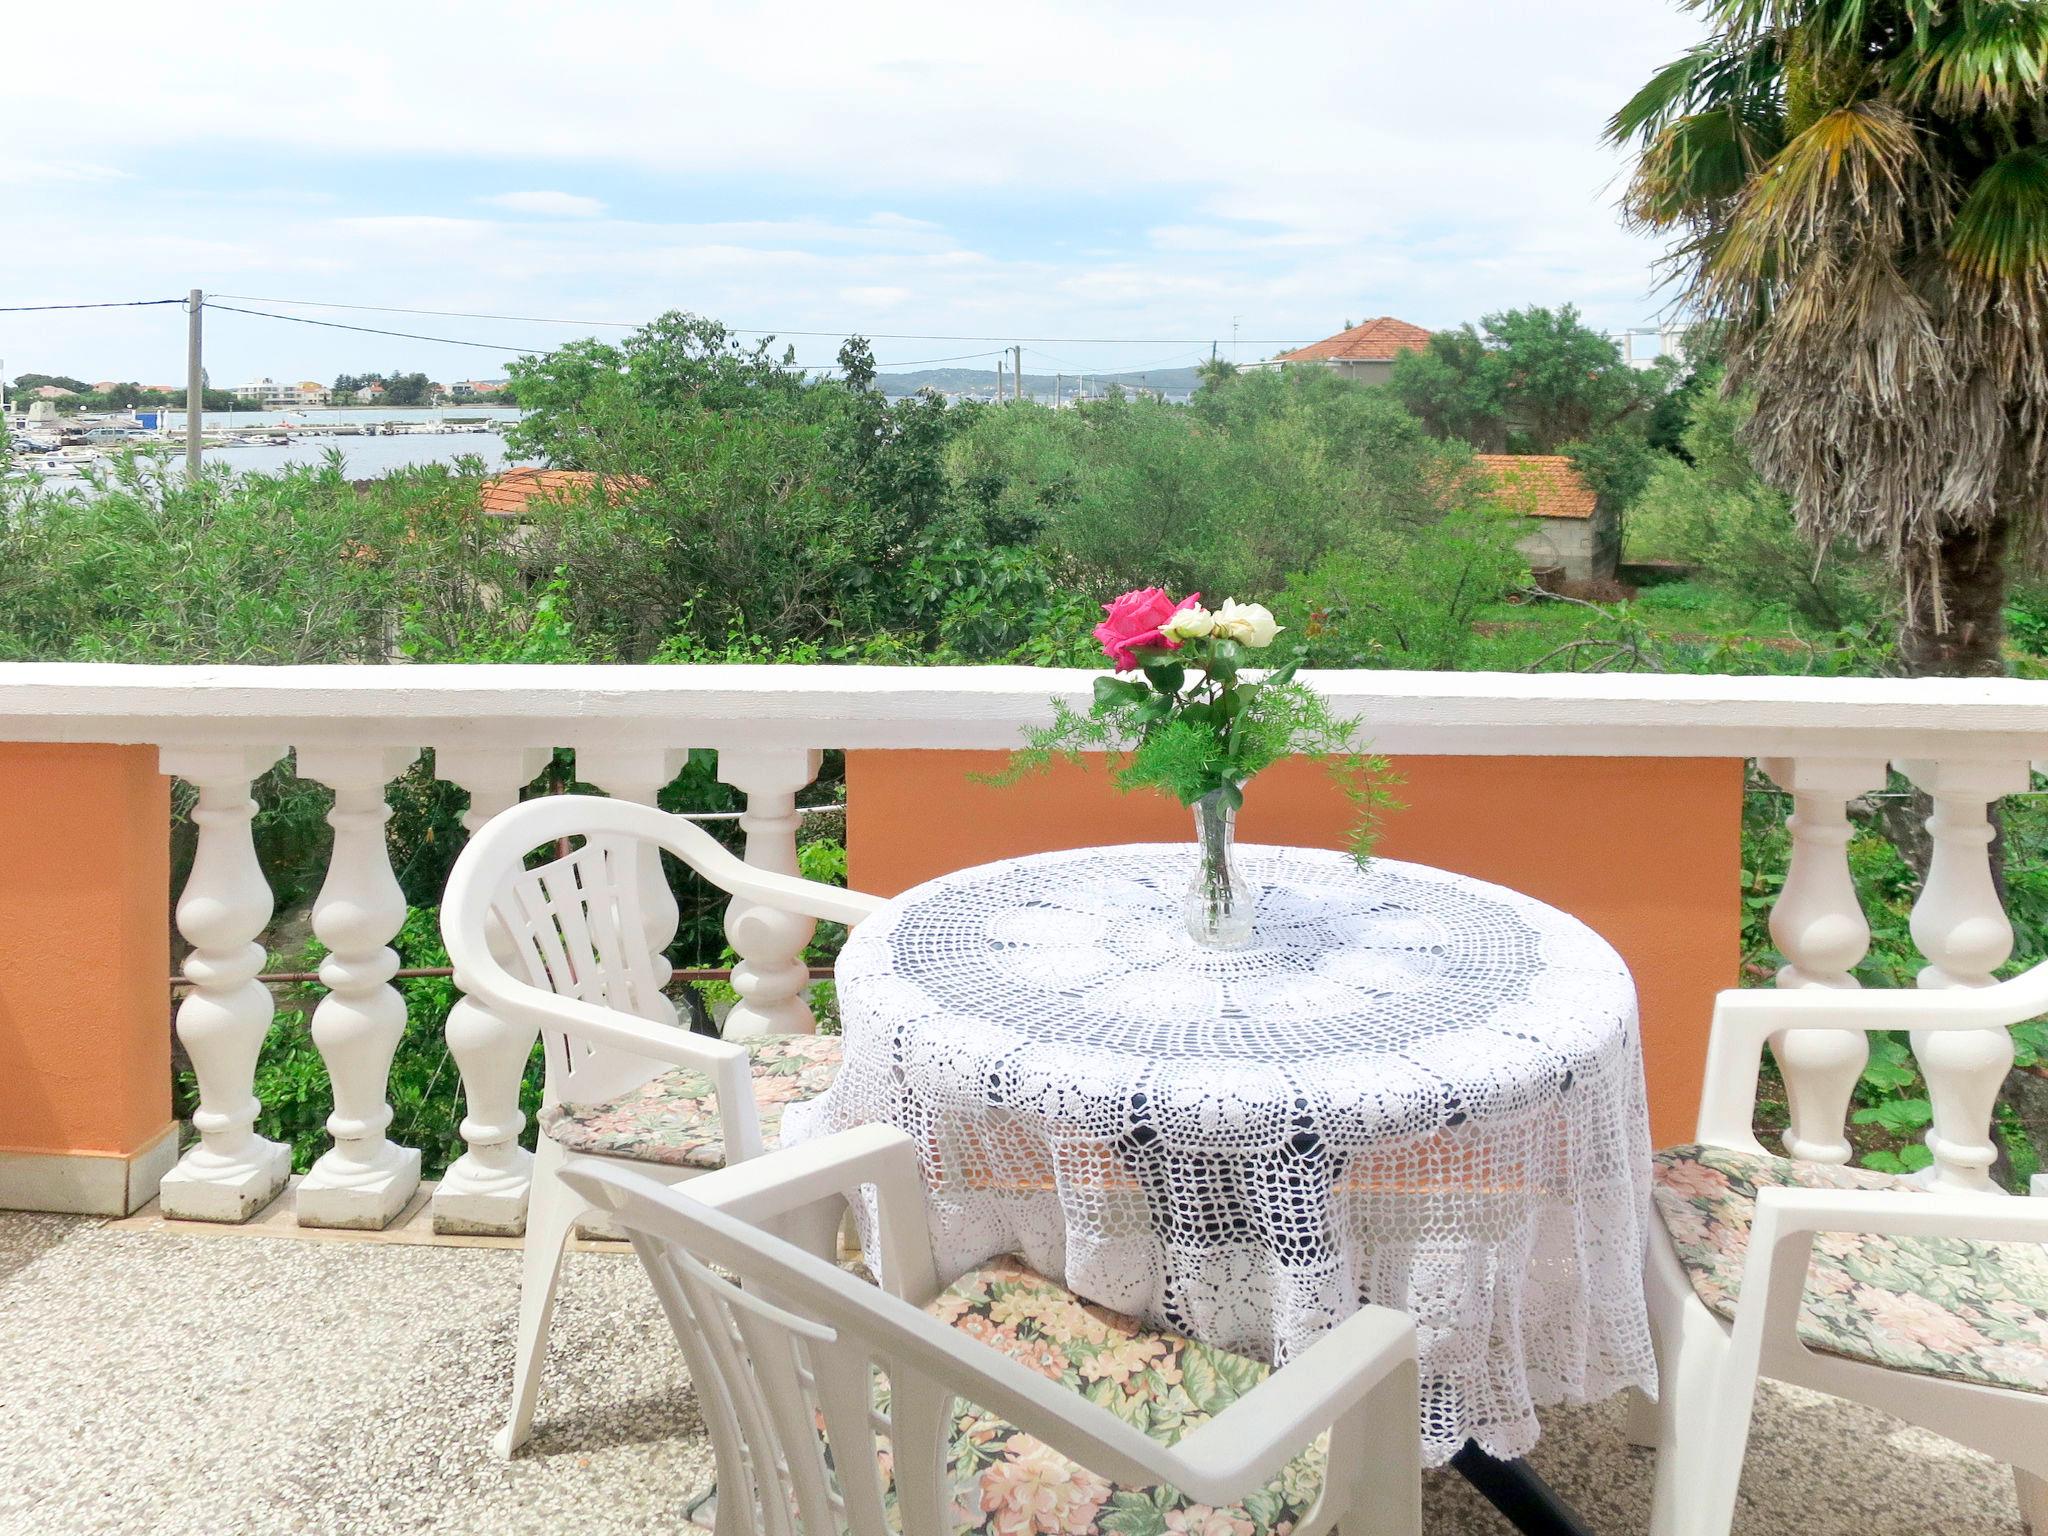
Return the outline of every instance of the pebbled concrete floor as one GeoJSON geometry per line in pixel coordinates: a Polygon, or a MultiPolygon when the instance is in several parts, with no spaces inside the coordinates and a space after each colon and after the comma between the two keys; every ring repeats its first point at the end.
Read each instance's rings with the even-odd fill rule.
{"type": "MultiPolygon", "coordinates": [[[[629,1255],[577,1252],[568,1260],[536,1438],[515,1462],[501,1463],[488,1448],[508,1386],[519,1255],[509,1249],[176,1234],[79,1218],[0,1212],[0,1532],[7,1536],[365,1536],[432,1531],[446,1536],[674,1531],[711,1480],[710,1457],[689,1385],[652,1299],[629,1255]]],[[[2019,1536],[2007,1470],[1952,1444],[1856,1406],[1767,1386],[1745,1475],[1738,1536],[2019,1536]]],[[[1550,1413],[1534,1464],[1602,1535],[1645,1530],[1653,1455],[1625,1444],[1620,1401],[1550,1413]]],[[[1508,1529],[1454,1474],[1428,1475],[1425,1526],[1432,1536],[1490,1536],[1508,1529]]]]}

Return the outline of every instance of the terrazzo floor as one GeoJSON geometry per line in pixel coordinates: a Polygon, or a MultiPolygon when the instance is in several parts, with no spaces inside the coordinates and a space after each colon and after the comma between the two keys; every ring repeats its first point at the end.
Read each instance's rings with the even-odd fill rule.
{"type": "MultiPolygon", "coordinates": [[[[229,1235],[191,1236],[69,1217],[0,1212],[0,1532],[8,1536],[364,1536],[433,1531],[445,1536],[676,1531],[711,1478],[709,1450],[688,1384],[651,1295],[628,1255],[581,1251],[568,1259],[536,1437],[515,1462],[498,1461],[488,1447],[508,1389],[519,1255],[507,1249],[229,1235]]],[[[1738,1536],[2016,1536],[2021,1530],[2005,1468],[1864,1408],[1766,1386],[1744,1480],[1738,1536]]],[[[1546,1438],[1531,1460],[1602,1535],[1645,1530],[1653,1455],[1625,1444],[1618,1401],[1546,1414],[1546,1438]]],[[[1490,1536],[1507,1528],[1457,1477],[1433,1472],[1425,1482],[1425,1527],[1434,1536],[1490,1536]]]]}

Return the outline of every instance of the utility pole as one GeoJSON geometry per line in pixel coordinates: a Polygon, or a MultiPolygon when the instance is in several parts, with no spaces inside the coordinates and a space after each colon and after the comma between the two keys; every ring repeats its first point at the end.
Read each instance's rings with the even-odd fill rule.
{"type": "Polygon", "coordinates": [[[1021,345],[1015,345],[1013,349],[1015,364],[1013,370],[1013,400],[1021,402],[1022,396],[1021,388],[1022,370],[1022,350],[1021,345]]]}
{"type": "Polygon", "coordinates": [[[1063,380],[1063,374],[1056,373],[1055,380],[1055,411],[1061,408],[1063,380]]]}
{"type": "Polygon", "coordinates": [[[1005,361],[1002,355],[998,353],[997,375],[995,397],[996,403],[1002,403],[1004,396],[1004,377],[1005,361]]]}
{"type": "Polygon", "coordinates": [[[188,480],[196,483],[201,473],[201,442],[204,384],[202,356],[202,331],[203,291],[195,288],[188,293],[188,351],[186,435],[186,464],[188,480]]]}

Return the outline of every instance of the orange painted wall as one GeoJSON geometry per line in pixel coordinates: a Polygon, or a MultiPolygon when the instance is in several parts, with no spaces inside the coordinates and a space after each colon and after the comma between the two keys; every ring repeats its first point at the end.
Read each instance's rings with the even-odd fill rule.
{"type": "Polygon", "coordinates": [[[144,746],[0,744],[0,970],[0,1150],[132,1154],[170,1125],[169,903],[169,780],[158,774],[156,749],[144,746]]]}
{"type": "MultiPolygon", "coordinates": [[[[1735,759],[1500,757],[1409,757],[1396,761],[1405,809],[1389,818],[1379,851],[1509,885],[1571,912],[1606,937],[1627,962],[1639,988],[1653,1128],[1658,1146],[1689,1140],[1696,1112],[1713,994],[1736,981],[1739,953],[1739,837],[1743,764],[1735,759]]],[[[1117,794],[1100,766],[1068,767],[1000,789],[971,782],[966,775],[1001,767],[998,753],[876,750],[847,753],[850,882],[857,888],[889,896],[934,875],[1006,856],[1073,846],[1190,838],[1189,813],[1161,796],[1117,794]]],[[[1351,810],[1315,762],[1280,763],[1249,787],[1239,833],[1247,841],[1339,847],[1351,810]]]]}

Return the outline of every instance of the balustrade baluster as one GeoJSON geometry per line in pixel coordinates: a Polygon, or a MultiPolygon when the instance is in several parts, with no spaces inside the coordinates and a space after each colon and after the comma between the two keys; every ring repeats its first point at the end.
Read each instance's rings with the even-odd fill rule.
{"type": "MultiPolygon", "coordinates": [[[[1926,823],[1932,845],[1931,861],[1909,924],[1916,945],[1929,962],[1915,978],[1922,988],[1988,986],[2012,951],[2013,933],[1990,868],[1989,847],[1995,836],[1988,809],[1998,799],[2030,787],[2029,766],[2025,762],[1977,763],[1918,760],[1901,762],[1898,768],[1931,798],[1933,811],[1926,823]]],[[[1934,1121],[1924,1140],[1933,1156],[1932,1183],[1937,1187],[1989,1191],[1998,1188],[1989,1174],[1997,1152],[1988,1132],[1997,1096],[2015,1056],[2009,1031],[1913,1031],[1912,1046],[1928,1086],[1934,1121]]]]}
{"type": "Polygon", "coordinates": [[[313,931],[330,950],[319,972],[328,992],[315,1009],[311,1031],[329,1072],[335,1107],[326,1124],[334,1143],[300,1183],[295,1209],[301,1226],[382,1229],[404,1210],[419,1184],[420,1152],[391,1142],[386,1135],[393,1113],[386,1096],[391,1063],[406,1023],[405,1001],[391,983],[399,958],[389,944],[404,922],[406,903],[391,866],[384,828],[390,814],[384,788],[418,755],[415,748],[327,747],[300,749],[298,773],[330,787],[336,797],[328,818],[335,832],[330,863],[313,909],[313,931]]]}
{"type": "MultiPolygon", "coordinates": [[[[537,1037],[537,1029],[500,1016],[474,1000],[463,996],[454,1003],[446,1024],[446,1040],[460,1072],[466,1112],[459,1128],[467,1149],[443,1174],[432,1200],[433,1226],[438,1233],[521,1235],[525,1229],[533,1156],[518,1144],[527,1119],[519,1104],[521,1083],[537,1037]]],[[[520,791],[542,771],[550,755],[547,748],[508,749],[464,747],[440,748],[434,757],[437,776],[467,790],[471,798],[462,823],[472,834],[494,815],[518,802],[520,791]]],[[[492,917],[486,935],[496,958],[516,975],[524,970],[504,926],[492,917]]]]}
{"type": "MultiPolygon", "coordinates": [[[[659,793],[681,773],[689,757],[687,749],[593,746],[577,748],[577,777],[604,790],[609,796],[648,805],[656,804],[659,793]]],[[[639,874],[643,915],[643,929],[658,986],[665,987],[673,972],[665,953],[675,937],[679,921],[679,908],[662,866],[660,850],[644,846],[639,874]]],[[[650,1001],[654,1022],[676,1025],[679,1021],[674,1003],[663,994],[650,1001]]]]}
{"type": "Polygon", "coordinates": [[[259,940],[273,912],[273,898],[255,854],[251,825],[256,808],[250,782],[284,754],[284,747],[166,748],[160,750],[161,770],[195,785],[198,798],[192,815],[198,831],[194,861],[176,908],[177,929],[192,946],[182,970],[192,985],[176,1012],[176,1031],[193,1065],[201,1099],[192,1121],[200,1139],[162,1180],[159,1196],[163,1214],[180,1219],[244,1222],[275,1198],[290,1178],[291,1148],[258,1135],[253,1128],[261,1107],[254,1091],[254,1073],[274,1015],[274,999],[258,977],[267,955],[259,940]]]}
{"type": "MultiPolygon", "coordinates": [[[[1786,823],[1792,844],[1787,876],[1770,916],[1770,933],[1786,961],[1775,980],[1780,988],[1815,986],[1850,988],[1860,985],[1851,972],[1868,951],[1870,932],[1848,864],[1847,846],[1851,836],[1847,802],[1886,783],[1886,764],[1872,759],[1761,759],[1759,767],[1794,798],[1786,823]]],[[[1852,1154],[1845,1132],[1850,1098],[1868,1062],[1868,1040],[1861,1030],[1783,1030],[1769,1042],[1786,1086],[1790,1122],[1781,1139],[1788,1155],[1805,1160],[1844,1165],[1852,1154]]]]}
{"type": "MultiPolygon", "coordinates": [[[[736,1040],[771,1032],[813,1032],[816,1026],[807,1001],[808,975],[803,955],[817,925],[809,918],[734,900],[728,905],[724,931],[739,960],[732,981],[740,997],[726,1020],[725,1035],[736,1040]]],[[[748,862],[779,873],[798,874],[796,794],[817,775],[821,754],[801,749],[746,748],[720,751],[718,777],[747,795],[747,807],[741,818],[748,862]]]]}

